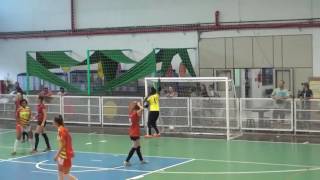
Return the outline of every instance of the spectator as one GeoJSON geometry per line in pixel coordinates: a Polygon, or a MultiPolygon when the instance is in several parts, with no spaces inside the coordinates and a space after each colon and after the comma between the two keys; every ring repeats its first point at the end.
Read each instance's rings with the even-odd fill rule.
{"type": "MultiPolygon", "coordinates": [[[[300,117],[297,118],[300,118],[302,120],[310,120],[311,116],[311,112],[304,110],[310,110],[311,102],[310,103],[309,99],[313,98],[313,91],[309,88],[309,84],[307,83],[302,83],[303,89],[301,92],[300,90],[298,94],[298,98],[300,98],[301,102],[301,109],[305,111],[300,112],[300,117]]],[[[309,122],[308,124],[307,122],[306,124],[310,126],[309,122]]]]}
{"type": "Polygon", "coordinates": [[[44,87],[43,89],[39,94],[39,96],[47,97],[51,97],[52,96],[52,92],[47,88],[49,87],[44,87]]]}
{"type": "Polygon", "coordinates": [[[167,97],[177,97],[178,96],[177,92],[172,88],[174,87],[169,86],[168,91],[166,94],[167,97]]]}
{"type": "MultiPolygon", "coordinates": [[[[276,106],[275,109],[287,109],[286,106],[287,105],[286,100],[291,97],[290,96],[289,93],[287,89],[285,89],[284,84],[285,86],[285,82],[284,80],[280,80],[279,83],[279,88],[274,89],[271,95],[272,99],[276,100],[275,101],[276,106]]],[[[281,110],[274,110],[273,113],[273,119],[276,120],[277,120],[279,116],[281,120],[285,119],[285,111],[281,110]]]]}
{"type": "Polygon", "coordinates": [[[209,93],[210,97],[220,97],[219,93],[215,91],[214,86],[214,84],[213,84],[209,86],[209,93]]]}
{"type": "Polygon", "coordinates": [[[24,93],[21,87],[20,88],[19,82],[16,82],[15,85],[15,92],[17,95],[19,92],[22,96],[24,93]]]}
{"type": "Polygon", "coordinates": [[[191,87],[190,90],[190,97],[197,97],[198,96],[197,93],[196,87],[191,87]]]}
{"type": "Polygon", "coordinates": [[[207,90],[206,85],[202,84],[200,90],[200,96],[203,97],[209,97],[207,90]]]}
{"type": "Polygon", "coordinates": [[[179,77],[179,74],[175,71],[177,70],[173,69],[173,77],[179,77]]]}
{"type": "Polygon", "coordinates": [[[67,94],[66,93],[64,87],[60,87],[60,89],[58,93],[59,96],[63,96],[67,94]]]}

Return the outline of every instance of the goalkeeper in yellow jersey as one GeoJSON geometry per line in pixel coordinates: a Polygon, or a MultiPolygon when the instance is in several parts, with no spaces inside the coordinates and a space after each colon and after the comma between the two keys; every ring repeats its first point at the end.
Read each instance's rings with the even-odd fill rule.
{"type": "Polygon", "coordinates": [[[147,126],[148,124],[148,131],[147,135],[145,135],[146,138],[155,137],[160,137],[160,133],[157,127],[157,122],[159,115],[160,107],[159,100],[160,94],[159,94],[161,90],[160,83],[160,78],[158,81],[158,88],[152,87],[151,88],[149,96],[145,98],[145,107],[149,107],[148,121],[147,126]],[[152,128],[155,130],[155,134],[152,135],[152,128]]]}

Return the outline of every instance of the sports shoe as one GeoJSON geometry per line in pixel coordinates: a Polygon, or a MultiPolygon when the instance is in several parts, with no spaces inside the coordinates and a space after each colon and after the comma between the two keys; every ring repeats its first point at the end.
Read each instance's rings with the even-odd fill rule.
{"type": "Polygon", "coordinates": [[[158,134],[153,134],[153,137],[160,137],[161,136],[160,133],[158,134]]]}
{"type": "Polygon", "coordinates": [[[14,156],[17,154],[16,152],[12,152],[11,155],[14,156]]]}
{"type": "Polygon", "coordinates": [[[146,135],[143,137],[148,138],[152,138],[154,136],[150,135],[146,135]]]}
{"type": "Polygon", "coordinates": [[[51,148],[47,148],[42,151],[45,152],[51,151],[51,148]]]}
{"type": "Polygon", "coordinates": [[[131,166],[131,163],[126,161],[123,162],[125,163],[123,163],[125,167],[127,167],[131,166]]]}
{"type": "Polygon", "coordinates": [[[37,150],[33,149],[31,152],[31,154],[34,154],[38,152],[37,150]]]}
{"type": "Polygon", "coordinates": [[[139,164],[147,164],[148,162],[143,160],[139,162],[141,163],[139,164]]]}

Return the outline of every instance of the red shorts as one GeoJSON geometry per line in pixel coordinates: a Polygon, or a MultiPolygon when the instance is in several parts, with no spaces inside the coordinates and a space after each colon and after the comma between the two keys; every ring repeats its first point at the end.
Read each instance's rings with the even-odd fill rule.
{"type": "Polygon", "coordinates": [[[60,157],[59,156],[57,160],[58,166],[59,171],[62,171],[66,174],[68,174],[72,166],[72,162],[71,159],[64,159],[60,157]]]}
{"type": "Polygon", "coordinates": [[[31,126],[30,125],[23,127],[22,125],[18,124],[16,124],[16,132],[19,133],[26,132],[30,132],[31,130],[31,126]]]}

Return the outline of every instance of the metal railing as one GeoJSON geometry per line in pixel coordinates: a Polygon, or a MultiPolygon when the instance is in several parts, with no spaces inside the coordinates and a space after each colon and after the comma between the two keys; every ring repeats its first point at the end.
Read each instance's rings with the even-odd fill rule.
{"type": "Polygon", "coordinates": [[[295,128],[294,128],[296,132],[320,132],[320,100],[318,99],[312,99],[308,100],[300,99],[296,99],[294,100],[295,110],[295,128]]]}
{"type": "Polygon", "coordinates": [[[253,130],[276,131],[293,131],[294,124],[293,117],[294,112],[293,111],[293,99],[281,100],[276,100],[269,98],[240,98],[240,114],[241,130],[253,130]]]}
{"type": "Polygon", "coordinates": [[[102,123],[101,118],[101,99],[100,97],[88,96],[65,96],[61,99],[63,99],[61,103],[62,109],[62,114],[66,123],[83,124],[93,125],[94,124],[100,125],[102,123]]]}
{"type": "MultiPolygon", "coordinates": [[[[309,132],[320,132],[320,100],[316,99],[306,100],[297,99],[277,100],[269,98],[229,98],[229,119],[230,129],[239,130],[270,131],[309,132]]],[[[66,96],[54,96],[46,98],[45,102],[48,108],[48,121],[52,120],[57,114],[62,114],[66,123],[93,125],[115,125],[126,126],[130,125],[128,118],[128,105],[130,101],[142,101],[143,97],[122,97],[66,96]]],[[[159,122],[159,127],[196,128],[205,131],[208,129],[226,129],[226,103],[225,98],[187,97],[161,97],[160,104],[161,108],[159,122]]],[[[15,120],[15,95],[2,95],[0,97],[0,120],[15,120]]],[[[38,96],[33,95],[24,96],[28,101],[33,113],[35,114],[38,96]]],[[[147,117],[145,113],[141,121],[141,126],[146,125],[147,117]]]]}
{"type": "MultiPolygon", "coordinates": [[[[226,118],[226,98],[215,98],[195,97],[191,97],[190,100],[191,122],[191,126],[195,128],[206,128],[223,129],[227,129],[226,118]]],[[[230,129],[240,129],[240,125],[238,116],[239,104],[238,99],[234,98],[229,98],[229,121],[230,129]]]]}
{"type": "Polygon", "coordinates": [[[159,123],[158,123],[160,127],[167,127],[171,126],[178,127],[190,127],[190,122],[189,109],[190,111],[189,104],[189,98],[185,97],[161,97],[160,100],[160,105],[161,109],[159,119],[159,123]]]}
{"type": "MultiPolygon", "coordinates": [[[[128,116],[128,106],[129,102],[134,101],[138,101],[142,102],[144,98],[140,97],[115,97],[111,96],[109,97],[101,97],[102,101],[101,108],[102,106],[102,125],[117,125],[126,126],[130,125],[129,119],[128,116]]],[[[141,119],[140,125],[142,126],[144,123],[144,115],[141,119]]]]}

